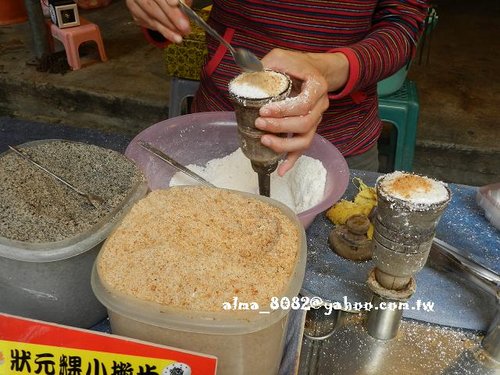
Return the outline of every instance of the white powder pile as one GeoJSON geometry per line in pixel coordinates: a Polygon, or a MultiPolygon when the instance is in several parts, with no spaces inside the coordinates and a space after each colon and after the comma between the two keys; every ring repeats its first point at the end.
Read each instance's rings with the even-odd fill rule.
{"type": "Polygon", "coordinates": [[[449,193],[444,183],[427,177],[396,171],[383,177],[383,180],[380,186],[385,193],[395,198],[419,205],[428,205],[440,203],[446,201],[449,197],[449,193]]]}
{"type": "Polygon", "coordinates": [[[250,72],[241,74],[232,80],[229,84],[229,91],[234,95],[240,97],[252,99],[262,99],[279,95],[287,89],[289,82],[286,76],[281,73],[270,71],[263,71],[259,72],[250,72]]]}
{"type": "MultiPolygon", "coordinates": [[[[297,213],[303,212],[317,204],[323,199],[327,172],[321,161],[304,155],[299,158],[292,170],[280,178],[275,171],[271,176],[271,197],[285,204],[297,213]]],[[[186,166],[218,187],[232,189],[257,194],[259,193],[257,174],[253,170],[249,159],[243,154],[243,150],[239,149],[223,158],[210,160],[205,166],[191,165],[186,166]]],[[[171,179],[170,186],[199,184],[199,183],[181,172],[177,172],[171,179]]]]}

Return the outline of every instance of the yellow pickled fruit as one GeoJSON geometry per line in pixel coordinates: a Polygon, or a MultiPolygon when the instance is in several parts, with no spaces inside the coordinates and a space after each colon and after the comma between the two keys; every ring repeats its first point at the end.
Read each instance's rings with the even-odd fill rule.
{"type": "MultiPolygon", "coordinates": [[[[359,191],[353,201],[342,200],[333,205],[326,213],[326,215],[331,222],[336,225],[344,225],[349,218],[355,215],[363,215],[369,218],[371,213],[377,202],[376,190],[374,188],[367,185],[359,178],[354,178],[353,182],[357,187],[359,191]]],[[[373,224],[371,224],[367,232],[367,237],[372,240],[374,229],[373,224]]]]}

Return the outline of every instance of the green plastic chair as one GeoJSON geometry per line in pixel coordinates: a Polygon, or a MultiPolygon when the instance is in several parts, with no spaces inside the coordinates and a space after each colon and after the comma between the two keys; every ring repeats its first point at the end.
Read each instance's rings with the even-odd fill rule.
{"type": "Polygon", "coordinates": [[[418,94],[415,82],[406,79],[400,89],[390,95],[379,97],[379,116],[382,121],[388,122],[394,125],[395,132],[391,132],[389,143],[389,154],[394,155],[393,170],[413,171],[412,170],[416,140],[416,135],[419,112],[419,105],[418,94]]]}
{"type": "MultiPolygon", "coordinates": [[[[382,120],[390,123],[394,125],[396,131],[391,131],[389,137],[389,146],[379,143],[380,155],[387,157],[389,169],[411,171],[413,162],[414,152],[416,141],[416,133],[419,110],[419,103],[417,91],[415,83],[407,79],[407,75],[412,63],[411,61],[397,72],[381,81],[377,85],[377,91],[379,99],[379,114],[382,120]]],[[[431,36],[438,22],[438,17],[435,7],[430,7],[425,23],[425,30],[419,42],[419,50],[418,64],[422,63],[423,56],[426,49],[427,53],[426,61],[429,63],[430,46],[431,36]]]]}
{"type": "Polygon", "coordinates": [[[168,118],[176,117],[182,115],[183,111],[184,105],[188,106],[187,103],[188,99],[194,97],[195,94],[199,86],[200,82],[196,80],[187,79],[178,77],[171,77],[170,88],[168,111],[168,118]]]}
{"type": "MultiPolygon", "coordinates": [[[[386,96],[395,92],[401,88],[406,78],[411,65],[413,61],[409,61],[406,65],[392,75],[378,82],[377,87],[377,92],[379,96],[386,96]]],[[[424,25],[425,29],[423,34],[418,43],[418,63],[421,64],[425,50],[427,52],[427,63],[429,63],[430,49],[430,42],[432,33],[436,26],[439,18],[435,8],[431,7],[429,11],[424,25]]]]}

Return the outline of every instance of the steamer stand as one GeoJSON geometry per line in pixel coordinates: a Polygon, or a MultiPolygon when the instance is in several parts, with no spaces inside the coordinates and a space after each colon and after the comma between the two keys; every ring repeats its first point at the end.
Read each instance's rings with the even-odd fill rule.
{"type": "Polygon", "coordinates": [[[382,306],[398,306],[407,302],[417,289],[414,275],[423,268],[427,260],[435,234],[435,229],[442,214],[446,208],[451,197],[451,193],[447,188],[448,198],[444,201],[430,205],[416,205],[391,196],[383,187],[384,178],[377,180],[377,202],[373,248],[373,259],[375,267],[368,276],[367,284],[373,293],[372,303],[374,307],[368,314],[367,327],[368,333],[375,338],[385,340],[394,338],[398,332],[403,310],[399,308],[391,309],[380,308],[382,306]]]}
{"type": "MultiPolygon", "coordinates": [[[[405,305],[416,290],[415,276],[425,265],[434,241],[436,227],[451,198],[448,188],[448,199],[436,204],[416,206],[391,196],[381,187],[382,177],[377,182],[377,197],[378,203],[374,219],[373,256],[374,267],[369,274],[366,284],[372,292],[371,311],[355,314],[351,312],[326,309],[325,306],[307,311],[299,374],[303,375],[328,374],[371,374],[375,375],[389,373],[412,374],[450,374],[491,375],[500,373],[500,339],[499,288],[497,275],[475,275],[473,270],[457,255],[454,266],[456,272],[460,262],[465,277],[496,297],[497,305],[496,316],[482,342],[474,333],[402,319],[403,309],[398,307],[405,305]],[[425,341],[430,350],[424,355],[415,347],[425,341]]],[[[453,255],[453,250],[441,248],[441,254],[453,255]]],[[[439,256],[434,252],[433,257],[439,256]]]]}

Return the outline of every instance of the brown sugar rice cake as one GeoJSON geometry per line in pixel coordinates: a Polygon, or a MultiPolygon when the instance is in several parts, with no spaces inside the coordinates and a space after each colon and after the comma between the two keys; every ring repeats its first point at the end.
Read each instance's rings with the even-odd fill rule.
{"type": "Polygon", "coordinates": [[[267,70],[263,71],[253,72],[244,72],[229,82],[229,90],[231,94],[240,97],[252,99],[260,99],[278,96],[287,90],[290,84],[290,80],[285,74],[278,72],[267,70]]]}
{"type": "Polygon", "coordinates": [[[396,198],[411,204],[423,206],[428,205],[439,204],[449,199],[449,192],[444,183],[425,176],[421,176],[410,173],[397,171],[384,176],[379,189],[385,194],[391,197],[396,198]]]}

